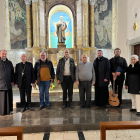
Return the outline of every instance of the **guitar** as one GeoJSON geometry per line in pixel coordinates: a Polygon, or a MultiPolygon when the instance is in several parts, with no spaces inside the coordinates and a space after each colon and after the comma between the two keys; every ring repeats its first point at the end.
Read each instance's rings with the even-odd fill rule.
{"type": "Polygon", "coordinates": [[[115,82],[116,78],[113,78],[113,91],[112,89],[109,93],[109,104],[113,106],[118,106],[120,102],[119,103],[118,94],[115,94],[115,82]]]}

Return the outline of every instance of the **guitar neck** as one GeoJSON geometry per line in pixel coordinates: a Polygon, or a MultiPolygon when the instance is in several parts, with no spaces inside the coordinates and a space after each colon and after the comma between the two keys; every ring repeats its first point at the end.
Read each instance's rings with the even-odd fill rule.
{"type": "Polygon", "coordinates": [[[113,94],[115,94],[115,79],[113,79],[113,94]]]}

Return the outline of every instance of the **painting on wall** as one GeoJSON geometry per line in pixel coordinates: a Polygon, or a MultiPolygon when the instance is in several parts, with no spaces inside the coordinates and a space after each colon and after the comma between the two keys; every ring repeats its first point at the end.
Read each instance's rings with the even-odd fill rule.
{"type": "Polygon", "coordinates": [[[9,0],[9,9],[10,25],[10,37],[11,45],[11,49],[25,49],[27,46],[27,36],[26,19],[26,5],[24,0],[9,0]]]}
{"type": "Polygon", "coordinates": [[[94,6],[95,16],[95,47],[102,49],[111,49],[112,47],[112,0],[96,0],[95,7],[94,6]]]}
{"type": "Polygon", "coordinates": [[[67,25],[67,29],[65,31],[65,35],[66,39],[65,43],[67,48],[72,48],[72,22],[70,17],[69,14],[63,11],[58,11],[56,12],[52,15],[52,16],[50,20],[50,42],[51,48],[57,48],[58,43],[58,39],[56,31],[56,24],[59,20],[60,22],[60,16],[63,16],[63,21],[65,21],[67,25]]]}

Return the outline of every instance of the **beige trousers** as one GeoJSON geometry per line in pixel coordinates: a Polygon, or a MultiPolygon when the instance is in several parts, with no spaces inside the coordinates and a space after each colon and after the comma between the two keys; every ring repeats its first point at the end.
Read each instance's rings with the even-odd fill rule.
{"type": "Polygon", "coordinates": [[[140,95],[138,94],[131,94],[132,105],[132,109],[136,109],[138,111],[136,112],[140,112],[140,95]]]}

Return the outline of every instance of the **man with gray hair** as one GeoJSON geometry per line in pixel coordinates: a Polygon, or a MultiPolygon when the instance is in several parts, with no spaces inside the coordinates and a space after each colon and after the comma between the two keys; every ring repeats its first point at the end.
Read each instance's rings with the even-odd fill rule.
{"type": "Polygon", "coordinates": [[[46,54],[45,52],[41,52],[40,54],[40,58],[35,64],[34,70],[36,83],[37,83],[39,87],[40,99],[40,108],[38,109],[42,110],[44,107],[45,105],[47,109],[50,109],[49,94],[50,83],[52,83],[55,77],[55,75],[53,65],[51,61],[47,58],[46,59],[46,54]],[[45,94],[45,104],[44,101],[44,92],[45,94]]]}
{"type": "Polygon", "coordinates": [[[63,91],[63,104],[62,109],[66,108],[68,106],[73,109],[74,107],[72,103],[73,93],[73,86],[75,79],[75,64],[73,59],[69,57],[69,53],[70,54],[68,49],[65,49],[64,52],[64,57],[60,59],[57,66],[57,70],[56,74],[58,83],[62,83],[61,84],[63,91]],[[67,105],[67,89],[68,90],[68,94],[69,100],[67,105]]]}
{"type": "Polygon", "coordinates": [[[10,114],[13,110],[13,100],[12,85],[14,85],[14,70],[12,62],[7,59],[7,51],[5,50],[1,50],[0,66],[0,115],[5,115],[10,114]]]}
{"type": "Polygon", "coordinates": [[[82,55],[82,62],[81,62],[77,65],[76,72],[76,82],[77,86],[79,86],[80,102],[81,107],[79,108],[83,108],[85,107],[90,108],[91,102],[91,86],[95,84],[95,73],[94,68],[92,63],[87,61],[87,55],[83,54],[85,55],[82,55]],[[86,93],[86,103],[85,100],[85,91],[86,93]]]}
{"type": "Polygon", "coordinates": [[[34,111],[34,110],[31,106],[31,94],[32,86],[33,86],[35,81],[34,80],[34,71],[32,63],[28,62],[27,63],[27,59],[26,54],[22,54],[21,57],[21,61],[23,62],[21,62],[17,64],[16,63],[15,74],[15,86],[19,88],[20,93],[21,103],[23,108],[22,108],[21,112],[25,112],[26,110],[26,106],[30,111],[34,111]],[[27,94],[27,102],[25,98],[25,97],[27,94]]]}

